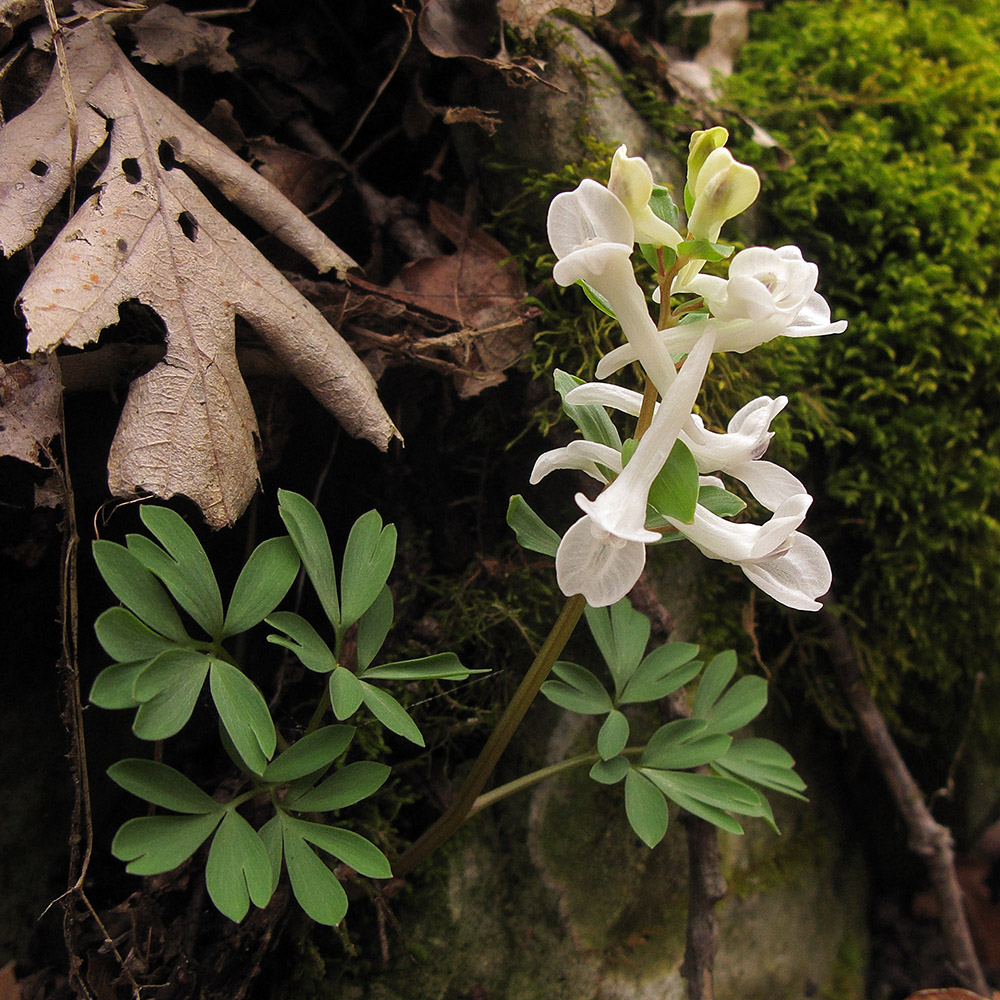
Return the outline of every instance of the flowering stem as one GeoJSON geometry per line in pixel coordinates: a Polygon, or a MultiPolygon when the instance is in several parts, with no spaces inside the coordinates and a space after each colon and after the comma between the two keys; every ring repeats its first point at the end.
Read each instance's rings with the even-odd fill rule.
{"type": "MultiPolygon", "coordinates": [[[[508,797],[567,770],[587,764],[593,764],[602,758],[595,752],[588,752],[556,763],[522,776],[477,797],[470,811],[470,816],[508,797]]],[[[645,750],[645,746],[640,747],[627,747],[620,752],[624,756],[637,756],[645,750]]]]}
{"type": "Polygon", "coordinates": [[[652,380],[647,378],[645,382],[641,407],[634,433],[635,439],[639,441],[650,425],[653,418],[655,405],[658,397],[658,392],[652,380]]]}
{"type": "Polygon", "coordinates": [[[517,728],[570,637],[587,603],[581,594],[569,598],[538,653],[451,805],[392,865],[393,874],[398,877],[410,872],[459,829],[472,812],[476,801],[517,728]]]}

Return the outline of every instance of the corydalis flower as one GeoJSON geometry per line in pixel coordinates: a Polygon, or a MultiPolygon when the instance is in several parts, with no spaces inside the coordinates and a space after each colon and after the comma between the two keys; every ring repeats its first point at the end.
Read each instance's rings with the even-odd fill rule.
{"type": "Polygon", "coordinates": [[[649,488],[668,458],[682,426],[690,414],[703,380],[712,351],[713,334],[709,333],[694,348],[658,408],[630,460],[611,485],[593,501],[578,493],[575,500],[586,513],[565,534],[556,553],[557,582],[567,597],[580,592],[593,607],[608,606],[623,597],[637,581],[645,562],[645,545],[661,537],[645,527],[649,488]]]}
{"type": "MultiPolygon", "coordinates": [[[[761,460],[774,433],[770,429],[771,422],[787,403],[787,397],[781,396],[774,399],[763,395],[745,405],[730,420],[726,434],[708,431],[700,417],[692,413],[678,437],[691,450],[700,474],[722,472],[742,482],[759,502],[772,511],[790,497],[807,492],[802,483],[791,473],[774,463],[761,460]]],[[[607,383],[585,383],[567,393],[566,402],[572,405],[599,405],[611,407],[637,417],[643,400],[640,393],[607,383]]]]}
{"type": "Polygon", "coordinates": [[[628,157],[626,145],[622,145],[616,151],[613,158],[608,188],[622,202],[632,219],[636,241],[658,247],[665,246],[676,248],[682,239],[681,234],[654,213],[649,203],[654,187],[652,172],[644,159],[640,157],[628,157]]]}
{"type": "MultiPolygon", "coordinates": [[[[846,321],[831,322],[830,306],[815,289],[818,278],[817,265],[804,261],[798,247],[786,246],[776,250],[760,247],[748,248],[735,255],[731,263],[728,279],[707,275],[697,275],[676,291],[689,291],[703,297],[713,317],[674,327],[659,334],[666,349],[675,354],[685,354],[710,326],[716,329],[716,350],[744,353],[779,336],[800,337],[838,334],[847,328],[846,321]]],[[[598,378],[604,378],[638,358],[630,343],[609,352],[599,363],[596,372],[598,378]]]]}
{"type": "Polygon", "coordinates": [[[738,565],[750,581],[780,603],[797,610],[816,611],[823,606],[816,600],[828,591],[832,580],[832,572],[826,554],[818,543],[796,530],[804,519],[812,498],[806,493],[788,499],[779,506],[769,521],[762,525],[734,523],[711,513],[701,506],[697,506],[693,524],[687,524],[668,517],[669,522],[707,557],[738,565]]]}
{"type": "Polygon", "coordinates": [[[726,148],[719,147],[710,152],[698,170],[693,181],[689,180],[689,191],[694,201],[688,224],[689,234],[695,238],[703,238],[713,242],[717,240],[724,222],[746,210],[757,198],[760,188],[760,178],[752,167],[738,162],[726,148]]]}
{"type": "Polygon", "coordinates": [[[634,227],[628,211],[619,199],[606,188],[587,178],[573,191],[557,195],[550,206],[547,223],[550,243],[558,259],[552,274],[559,285],[567,286],[582,280],[605,298],[622,327],[624,334],[658,390],[663,394],[675,378],[675,368],[649,314],[644,294],[636,281],[630,259],[634,240],[634,227]]]}

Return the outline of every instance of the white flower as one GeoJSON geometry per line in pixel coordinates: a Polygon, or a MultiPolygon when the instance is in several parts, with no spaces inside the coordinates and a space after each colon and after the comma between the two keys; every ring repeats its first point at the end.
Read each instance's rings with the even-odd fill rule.
{"type": "Polygon", "coordinates": [[[734,523],[697,506],[693,524],[687,524],[668,517],[669,522],[707,557],[738,565],[751,582],[777,601],[793,609],[815,611],[823,607],[816,599],[828,591],[833,578],[830,565],[821,545],[797,531],[813,499],[807,494],[801,494],[784,501],[764,525],[734,523]]]}
{"type": "Polygon", "coordinates": [[[787,396],[773,398],[761,396],[742,407],[730,420],[726,434],[707,431],[700,417],[694,414],[680,436],[691,451],[700,473],[723,472],[744,483],[758,502],[773,512],[792,496],[807,493],[804,485],[792,474],[777,464],[761,459],[773,435],[769,424],[787,403],[787,396]]]}
{"type": "MultiPolygon", "coordinates": [[[[831,322],[830,309],[824,298],[814,290],[819,275],[816,265],[803,260],[798,246],[787,246],[776,249],[753,247],[736,254],[731,263],[728,279],[698,274],[677,291],[689,291],[703,296],[713,318],[680,325],[660,333],[668,352],[684,355],[710,326],[716,329],[716,350],[744,353],[779,336],[800,337],[838,334],[847,328],[846,321],[831,322]]],[[[610,352],[598,363],[597,378],[604,378],[636,359],[635,351],[629,343],[610,352]]]]}
{"type": "Polygon", "coordinates": [[[539,456],[534,465],[529,481],[534,486],[552,471],[564,469],[576,469],[607,485],[608,480],[599,467],[602,466],[617,474],[622,472],[622,457],[620,451],[607,445],[585,440],[574,440],[564,447],[548,451],[539,456]]]}
{"type": "Polygon", "coordinates": [[[593,501],[578,493],[575,500],[586,514],[565,533],[556,554],[557,582],[567,597],[580,592],[595,607],[609,605],[623,597],[637,580],[645,561],[645,543],[659,540],[660,535],[645,528],[649,488],[668,458],[682,425],[690,414],[703,380],[712,351],[713,336],[710,332],[693,350],[654,414],[653,420],[621,474],[593,501]]]}
{"type": "Polygon", "coordinates": [[[689,234],[694,238],[703,238],[713,242],[717,240],[724,222],[746,210],[757,198],[760,188],[760,178],[752,167],[738,162],[726,148],[720,147],[711,151],[698,169],[694,182],[689,182],[689,190],[695,199],[688,223],[689,234]]]}
{"type": "Polygon", "coordinates": [[[626,145],[621,145],[614,154],[608,186],[609,190],[618,197],[629,213],[635,229],[635,240],[640,243],[675,248],[682,240],[681,234],[654,213],[649,203],[654,187],[652,173],[646,161],[640,157],[628,157],[626,145]]]}
{"type": "Polygon", "coordinates": [[[569,596],[581,593],[591,607],[603,607],[615,603],[631,590],[641,574],[645,561],[645,544],[616,537],[596,524],[588,514],[572,525],[565,534],[557,551],[556,566],[557,583],[563,593],[569,596]]]}
{"type": "Polygon", "coordinates": [[[558,258],[552,274],[559,285],[567,286],[582,279],[607,300],[637,358],[660,393],[665,393],[675,376],[675,367],[649,314],[644,294],[636,281],[630,259],[635,231],[628,211],[619,199],[606,188],[587,178],[573,191],[557,195],[550,206],[547,225],[550,243],[558,258]]]}
{"type": "MultiPolygon", "coordinates": [[[[691,451],[700,473],[722,472],[744,483],[759,502],[772,512],[790,497],[807,492],[802,483],[792,474],[776,464],[761,459],[773,435],[769,424],[787,403],[787,397],[781,396],[775,400],[763,395],[745,405],[731,418],[726,434],[708,431],[700,417],[692,414],[678,436],[691,451]]],[[[571,390],[566,399],[567,403],[579,405],[604,405],[637,417],[642,403],[642,394],[621,387],[605,383],[586,383],[571,390]]]]}

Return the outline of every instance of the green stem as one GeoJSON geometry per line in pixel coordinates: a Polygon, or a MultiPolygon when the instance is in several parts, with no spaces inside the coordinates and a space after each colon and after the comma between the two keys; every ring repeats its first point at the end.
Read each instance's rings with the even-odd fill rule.
{"type": "MultiPolygon", "coordinates": [[[[569,769],[587,764],[593,764],[602,758],[595,752],[589,752],[565,760],[530,773],[478,796],[473,804],[469,816],[473,815],[508,797],[569,769]]],[[[643,752],[646,747],[627,747],[620,752],[624,756],[635,756],[643,752]]]]}
{"type": "Polygon", "coordinates": [[[476,761],[452,804],[391,866],[396,877],[405,876],[455,833],[469,816],[478,797],[549,672],[568,641],[587,603],[581,594],[569,598],[540,650],[476,761]]]}

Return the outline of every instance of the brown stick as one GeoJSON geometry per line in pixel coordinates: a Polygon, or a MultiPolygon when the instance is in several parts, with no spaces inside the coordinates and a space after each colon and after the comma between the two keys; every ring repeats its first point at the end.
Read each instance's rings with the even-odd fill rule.
{"type": "Polygon", "coordinates": [[[689,870],[689,903],[687,923],[685,956],[680,971],[687,981],[688,1000],[714,1000],[713,970],[718,937],[718,928],[714,910],[715,904],[725,896],[728,887],[721,871],[716,826],[691,815],[685,821],[687,839],[689,870]]]}
{"type": "Polygon", "coordinates": [[[954,970],[962,985],[984,996],[989,995],[989,989],[974,949],[955,869],[953,842],[950,830],[935,821],[925,803],[924,797],[905,764],[882,716],[870,695],[843,624],[829,610],[825,609],[819,614],[829,640],[829,652],[834,670],[844,690],[863,736],[875,758],[907,828],[909,847],[925,861],[941,912],[940,921],[954,970]]]}

